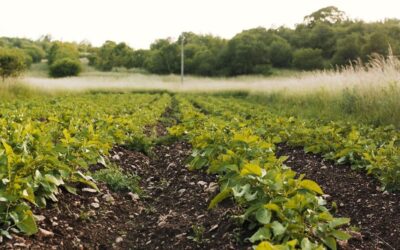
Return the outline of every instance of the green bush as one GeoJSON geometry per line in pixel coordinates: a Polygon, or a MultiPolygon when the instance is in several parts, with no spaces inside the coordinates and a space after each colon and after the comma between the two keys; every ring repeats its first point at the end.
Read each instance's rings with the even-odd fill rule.
{"type": "Polygon", "coordinates": [[[293,57],[293,64],[296,68],[304,70],[308,70],[319,69],[323,68],[324,64],[324,62],[321,49],[303,48],[295,51],[293,57]]]}
{"type": "Polygon", "coordinates": [[[79,59],[79,53],[78,49],[76,45],[70,43],[54,42],[53,43],[49,50],[47,58],[48,60],[48,64],[51,65],[57,61],[61,59],[68,58],[75,59],[79,59]]]}
{"type": "Polygon", "coordinates": [[[18,77],[26,68],[26,56],[24,53],[17,49],[10,49],[0,48],[0,76],[4,82],[5,79],[11,77],[18,77]]]}
{"type": "Polygon", "coordinates": [[[81,66],[80,62],[77,60],[72,59],[68,58],[63,58],[65,59],[60,59],[54,62],[50,67],[50,76],[57,78],[57,77],[78,76],[82,69],[81,66]]]}
{"type": "Polygon", "coordinates": [[[33,64],[34,63],[38,63],[41,62],[42,59],[45,58],[46,54],[44,50],[41,47],[34,45],[26,47],[25,46],[24,50],[32,59],[33,64]]]}

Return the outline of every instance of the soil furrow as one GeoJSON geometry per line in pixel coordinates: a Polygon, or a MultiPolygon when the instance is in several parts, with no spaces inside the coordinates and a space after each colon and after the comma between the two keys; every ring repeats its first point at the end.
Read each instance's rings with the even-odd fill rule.
{"type": "MultiPolygon", "coordinates": [[[[118,245],[123,249],[245,249],[249,246],[243,246],[240,241],[243,237],[240,225],[232,220],[232,216],[241,212],[229,199],[216,209],[208,210],[209,201],[215,196],[218,191],[217,181],[215,176],[205,174],[198,171],[189,171],[185,165],[185,161],[191,152],[191,146],[185,142],[175,142],[169,145],[158,145],[153,150],[154,157],[149,158],[149,164],[144,167],[132,169],[132,163],[136,161],[140,153],[129,151],[119,148],[116,153],[122,156],[119,165],[129,171],[133,171],[141,177],[141,186],[146,195],[140,202],[140,210],[133,220],[134,227],[129,230],[124,241],[118,245]]],[[[166,135],[165,131],[160,134],[166,135]]]]}

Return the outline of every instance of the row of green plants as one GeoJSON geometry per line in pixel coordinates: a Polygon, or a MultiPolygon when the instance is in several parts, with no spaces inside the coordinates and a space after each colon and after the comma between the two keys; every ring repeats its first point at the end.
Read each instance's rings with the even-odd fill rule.
{"type": "Polygon", "coordinates": [[[233,98],[222,99],[213,97],[199,97],[194,99],[207,109],[224,116],[228,119],[236,118],[244,122],[248,120],[252,120],[253,128],[257,130],[257,134],[264,137],[273,136],[279,141],[285,142],[293,146],[299,146],[304,147],[305,151],[323,155],[326,159],[335,161],[339,164],[350,164],[355,169],[363,169],[380,180],[383,190],[395,191],[400,189],[400,132],[393,126],[385,126],[375,127],[368,125],[343,121],[334,121],[326,122],[313,119],[302,119],[297,117],[285,116],[270,112],[265,106],[255,104],[233,98]]]}
{"type": "Polygon", "coordinates": [[[166,94],[100,93],[90,93],[68,96],[57,96],[53,97],[45,96],[4,101],[0,101],[0,236],[11,237],[10,232],[19,232],[29,235],[34,234],[38,230],[32,208],[37,207],[44,208],[48,202],[57,202],[57,197],[61,188],[69,192],[76,194],[80,185],[88,185],[97,190],[95,182],[87,173],[88,165],[104,161],[113,145],[133,145],[145,141],[146,137],[143,133],[143,128],[156,122],[170,103],[172,98],[166,94]]]}
{"type": "MultiPolygon", "coordinates": [[[[297,177],[296,173],[283,164],[287,157],[276,157],[275,152],[276,137],[270,136],[262,136],[254,125],[252,119],[243,119],[240,115],[227,117],[223,113],[232,114],[231,107],[217,107],[219,114],[211,109],[203,109],[193,105],[190,100],[197,99],[178,96],[179,108],[181,112],[181,123],[169,129],[170,134],[187,140],[193,145],[193,151],[190,162],[190,169],[205,169],[208,173],[219,175],[220,192],[211,201],[209,207],[212,208],[225,199],[232,197],[246,211],[238,217],[249,224],[249,229],[255,233],[248,239],[259,249],[337,249],[337,240],[348,240],[351,236],[340,228],[349,223],[349,218],[336,218],[331,214],[323,197],[323,192],[319,185],[311,180],[305,179],[303,174],[297,177]]],[[[211,98],[209,106],[221,105],[211,98]]]]}

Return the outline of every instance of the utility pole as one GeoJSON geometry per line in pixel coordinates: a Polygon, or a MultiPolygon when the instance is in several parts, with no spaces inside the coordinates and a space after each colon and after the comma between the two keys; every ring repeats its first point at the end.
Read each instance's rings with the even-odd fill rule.
{"type": "Polygon", "coordinates": [[[181,39],[181,85],[183,85],[184,79],[184,36],[182,32],[181,39]]]}

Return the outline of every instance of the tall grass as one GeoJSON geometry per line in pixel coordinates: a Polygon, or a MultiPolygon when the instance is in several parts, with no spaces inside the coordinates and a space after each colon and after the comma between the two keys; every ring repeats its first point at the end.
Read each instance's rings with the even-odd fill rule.
{"type": "Polygon", "coordinates": [[[245,98],[258,103],[263,103],[267,105],[278,112],[293,115],[330,120],[346,119],[376,125],[393,125],[400,129],[400,60],[392,55],[385,57],[375,55],[367,65],[360,62],[356,62],[349,66],[337,69],[333,71],[326,71],[314,72],[311,79],[314,83],[319,82],[315,88],[310,88],[310,83],[304,85],[304,89],[294,90],[279,90],[266,93],[251,93],[245,98]]]}

